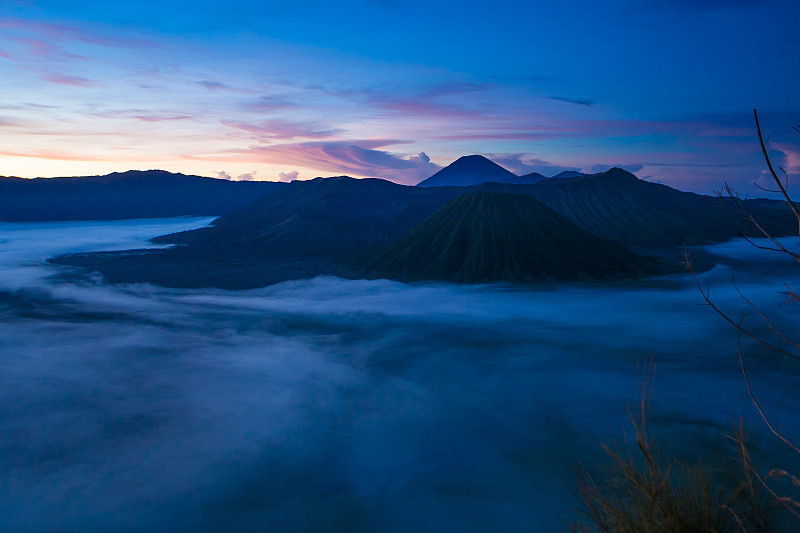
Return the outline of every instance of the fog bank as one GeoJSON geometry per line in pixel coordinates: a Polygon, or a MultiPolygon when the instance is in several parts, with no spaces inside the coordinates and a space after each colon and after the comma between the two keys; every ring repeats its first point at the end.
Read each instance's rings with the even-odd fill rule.
{"type": "MultiPolygon", "coordinates": [[[[706,306],[689,275],[624,284],[539,286],[415,284],[318,278],[247,291],[165,289],[147,285],[108,286],[100,279],[65,282],[45,259],[59,253],[146,246],[148,237],[206,225],[211,219],[167,219],[92,223],[0,224],[0,529],[26,532],[96,530],[135,531],[563,531],[575,505],[569,491],[578,459],[591,466],[604,456],[599,444],[606,436],[621,436],[626,404],[635,401],[637,361],[654,356],[657,364],[655,423],[679,451],[724,449],[731,416],[745,415],[755,436],[764,433],[749,404],[739,368],[734,330],[706,306]]],[[[796,312],[779,291],[797,274],[790,262],[739,241],[708,248],[722,263],[698,277],[716,302],[737,317],[746,309],[732,283],[786,328],[796,312]]],[[[796,399],[798,369],[750,347],[752,381],[765,406],[790,435],[800,436],[796,399]]]]}

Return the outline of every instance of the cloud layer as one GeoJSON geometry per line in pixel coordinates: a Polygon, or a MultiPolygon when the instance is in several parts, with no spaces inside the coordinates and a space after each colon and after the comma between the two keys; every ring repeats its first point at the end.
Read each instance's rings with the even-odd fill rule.
{"type": "MultiPolygon", "coordinates": [[[[736,337],[717,315],[699,304],[700,295],[688,275],[649,282],[646,287],[566,285],[546,291],[504,286],[417,284],[323,278],[285,283],[253,291],[178,290],[142,285],[106,286],[101,280],[65,281],[43,260],[56,253],[146,246],[150,236],[206,225],[211,219],[0,225],[0,312],[7,327],[0,329],[5,367],[0,376],[0,434],[14,436],[0,440],[0,529],[41,531],[53,529],[112,530],[122,525],[135,530],[253,531],[425,529],[425,524],[468,533],[487,530],[528,531],[531,525],[557,531],[574,511],[574,499],[564,479],[573,477],[576,461],[594,461],[603,454],[598,445],[610,436],[621,438],[628,405],[637,400],[636,370],[643,353],[656,356],[658,373],[653,420],[667,430],[669,444],[694,455],[711,441],[723,447],[731,415],[750,405],[736,358],[736,337]],[[423,517],[407,510],[424,507],[423,517]]],[[[782,277],[754,275],[747,268],[736,272],[738,288],[772,316],[784,317],[782,277]]],[[[764,360],[750,378],[764,401],[793,397],[797,382],[778,362],[764,360]]],[[[738,266],[784,273],[786,263],[770,263],[771,254],[738,241],[712,248],[719,256],[736,258],[738,266]]],[[[700,276],[717,303],[735,314],[747,308],[730,282],[732,270],[722,266],[700,276]]],[[[800,427],[796,406],[777,402],[770,411],[786,427],[800,427]]],[[[758,420],[752,420],[753,438],[771,439],[758,420]]]]}

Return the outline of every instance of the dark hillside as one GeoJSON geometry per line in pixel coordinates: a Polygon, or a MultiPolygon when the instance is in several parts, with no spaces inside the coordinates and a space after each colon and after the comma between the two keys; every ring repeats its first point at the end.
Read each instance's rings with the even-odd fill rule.
{"type": "Polygon", "coordinates": [[[329,257],[387,243],[397,238],[416,225],[448,201],[464,191],[459,188],[440,188],[428,190],[398,185],[388,181],[376,179],[356,179],[345,176],[294,182],[272,195],[265,196],[230,214],[217,219],[210,228],[159,238],[158,242],[191,242],[199,245],[230,249],[237,248],[273,259],[280,257],[329,257]]]}
{"type": "MultiPolygon", "coordinates": [[[[679,264],[683,245],[727,240],[748,226],[732,207],[730,217],[718,198],[683,192],[641,180],[618,168],[604,173],[570,178],[551,178],[534,185],[487,183],[469,187],[407,187],[382,180],[339,177],[289,183],[216,220],[212,227],[160,237],[155,241],[185,245],[166,250],[79,255],[57,258],[55,262],[99,271],[112,281],[146,281],[169,286],[246,288],[319,275],[390,277],[397,279],[424,279],[473,280],[592,279],[615,275],[635,276],[649,272],[639,258],[619,246],[642,251],[662,250],[670,263],[679,264]],[[436,223],[417,230],[414,240],[409,232],[454,198],[472,192],[522,194],[534,203],[521,210],[518,200],[493,200],[478,208],[459,207],[460,217],[475,216],[477,226],[452,226],[454,214],[437,216],[436,223]],[[457,262],[457,249],[436,247],[430,243],[462,238],[467,232],[479,250],[462,257],[464,271],[452,271],[446,266],[457,262]],[[523,243],[528,240],[546,248],[556,270],[547,270],[523,243]],[[514,223],[522,227],[547,229],[551,244],[511,231],[514,223]],[[525,211],[548,213],[545,220],[511,219],[525,211]],[[505,203],[510,212],[485,219],[485,212],[505,203]],[[558,250],[579,250],[586,243],[584,255],[562,256],[558,250]],[[598,237],[615,256],[591,254],[599,253],[598,237]],[[489,235],[506,235],[495,248],[489,235]],[[389,245],[383,255],[369,256],[376,248],[389,245]],[[438,249],[446,250],[445,256],[428,256],[438,249]],[[438,267],[425,271],[427,262],[437,263],[438,267]],[[398,258],[392,267],[390,256],[398,258]],[[361,261],[349,262],[356,255],[361,261]]],[[[796,232],[796,221],[780,202],[751,199],[744,205],[776,235],[796,232]]]]}
{"type": "Polygon", "coordinates": [[[534,282],[638,277],[656,274],[661,270],[655,261],[639,256],[618,245],[592,235],[530,196],[496,193],[473,193],[456,198],[399,240],[353,262],[357,271],[368,277],[384,277],[406,281],[433,280],[456,282],[489,282],[493,281],[534,282]]]}
{"type": "Polygon", "coordinates": [[[25,179],[0,177],[0,220],[5,221],[109,220],[165,217],[191,215],[196,216],[218,216],[240,208],[254,199],[282,188],[286,184],[273,182],[238,182],[152,170],[115,173],[103,176],[25,179]]]}
{"type": "MultiPolygon", "coordinates": [[[[515,187],[499,184],[484,184],[480,190],[503,192],[515,192],[532,196],[595,235],[608,239],[633,249],[656,249],[723,241],[743,233],[749,236],[762,236],[753,224],[742,217],[738,208],[730,201],[726,206],[720,198],[681,191],[663,185],[645,181],[622,169],[614,168],[602,173],[569,178],[551,178],[530,186],[523,185],[515,187]]],[[[785,206],[780,202],[765,200],[746,200],[744,205],[766,229],[777,235],[786,235],[796,231],[796,221],[792,221],[785,206]]]]}

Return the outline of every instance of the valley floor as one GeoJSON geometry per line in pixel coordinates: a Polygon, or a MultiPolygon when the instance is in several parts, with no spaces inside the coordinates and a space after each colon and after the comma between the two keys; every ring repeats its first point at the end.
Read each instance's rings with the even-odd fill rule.
{"type": "MultiPolygon", "coordinates": [[[[727,450],[731,417],[745,416],[755,440],[771,442],[751,409],[738,365],[735,332],[705,305],[690,276],[683,274],[635,282],[545,286],[414,284],[321,277],[246,291],[159,288],[148,284],[108,285],[100,280],[66,281],[46,259],[62,253],[142,247],[150,237],[206,224],[210,219],[162,219],[107,222],[0,224],[0,497],[0,529],[23,532],[88,530],[103,531],[564,531],[577,506],[570,490],[578,460],[590,468],[604,457],[599,444],[609,436],[621,438],[628,405],[636,401],[637,362],[654,356],[657,367],[653,424],[672,449],[689,455],[727,450]]],[[[797,273],[792,264],[740,241],[704,248],[719,264],[699,276],[715,301],[735,316],[746,310],[730,280],[783,327],[797,329],[781,292],[797,273]]],[[[766,408],[790,436],[800,436],[800,414],[796,403],[800,369],[747,346],[752,381],[766,408]]],[[[791,466],[791,457],[767,445],[758,447],[766,466],[791,466]]]]}

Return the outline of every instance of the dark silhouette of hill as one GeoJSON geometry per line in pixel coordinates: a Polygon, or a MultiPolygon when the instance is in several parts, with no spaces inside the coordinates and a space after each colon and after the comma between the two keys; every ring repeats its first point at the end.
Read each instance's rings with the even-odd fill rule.
{"type": "Polygon", "coordinates": [[[164,217],[186,215],[209,216],[225,214],[241,207],[259,196],[276,191],[286,184],[271,182],[236,182],[211,178],[171,173],[159,170],[130,171],[102,176],[24,179],[0,176],[0,220],[9,221],[105,220],[164,217]]]}
{"type": "Polygon", "coordinates": [[[501,183],[518,184],[534,184],[549,178],[537,172],[533,172],[520,176],[516,176],[502,180],[501,183]]]}
{"type": "Polygon", "coordinates": [[[281,189],[215,221],[211,227],[164,236],[153,240],[159,243],[178,243],[186,246],[148,252],[80,254],[56,258],[54,262],[100,271],[112,282],[149,282],[178,287],[252,288],[290,279],[300,279],[322,274],[347,275],[346,259],[354,253],[390,242],[400,237],[454,197],[464,193],[463,188],[451,187],[424,189],[404,186],[378,179],[357,179],[344,176],[292,182],[281,189]]]}
{"type": "Polygon", "coordinates": [[[594,236],[530,196],[499,193],[470,193],[454,199],[400,239],[362,258],[353,261],[355,270],[369,278],[382,277],[406,281],[433,280],[455,282],[492,282],[496,281],[533,282],[639,277],[665,271],[653,260],[641,257],[614,243],[594,236]]]}
{"type": "Polygon", "coordinates": [[[157,242],[187,243],[236,246],[242,243],[250,249],[262,251],[272,257],[291,257],[317,255],[341,254],[394,240],[424,219],[452,198],[464,192],[458,188],[444,188],[437,190],[427,190],[404,186],[380,179],[356,179],[345,176],[292,182],[278,192],[258,199],[238,210],[214,221],[211,227],[160,238],[157,242]]]}
{"type": "Polygon", "coordinates": [[[580,172],[567,170],[568,171],[563,171],[551,177],[552,178],[569,178],[582,176],[586,174],[584,174],[580,172]]]}
{"type": "MultiPolygon", "coordinates": [[[[533,184],[549,178],[535,171],[521,176],[516,175],[485,157],[480,155],[470,155],[461,157],[416,186],[421,187],[450,186],[469,186],[486,183],[533,184]]],[[[576,171],[564,171],[557,174],[552,178],[576,177],[585,175],[576,171]]]]}
{"type": "MultiPolygon", "coordinates": [[[[605,172],[569,178],[551,178],[532,186],[522,186],[514,190],[534,197],[590,232],[633,249],[654,249],[723,241],[742,234],[757,237],[763,236],[753,223],[741,217],[740,210],[729,201],[727,208],[720,198],[679,191],[664,185],[645,181],[620,168],[613,168],[605,172]]],[[[743,203],[764,228],[776,235],[786,235],[796,231],[789,217],[785,204],[768,200],[748,200],[743,203]]],[[[499,188],[488,183],[485,188],[499,188]]]]}
{"type": "Polygon", "coordinates": [[[511,182],[520,178],[516,175],[481,155],[470,155],[461,157],[454,162],[418,184],[417,187],[460,186],[468,186],[488,182],[511,182]]]}
{"type": "MultiPolygon", "coordinates": [[[[604,173],[568,178],[550,178],[533,185],[485,183],[468,187],[408,187],[377,179],[325,178],[287,184],[241,208],[217,219],[211,227],[160,237],[156,242],[184,244],[173,249],[69,256],[56,259],[57,263],[74,265],[101,272],[111,281],[147,281],[169,286],[241,288],[257,287],[276,282],[328,274],[349,277],[358,276],[350,260],[396,241],[454,198],[472,192],[522,194],[536,199],[591,234],[636,251],[673,250],[670,261],[677,264],[683,246],[726,240],[739,234],[758,235],[756,228],[739,216],[737,207],[728,213],[718,198],[682,192],[662,185],[642,181],[622,169],[612,169],[604,173]]],[[[768,200],[746,200],[743,205],[776,236],[796,233],[796,222],[784,204],[768,200]]]]}

